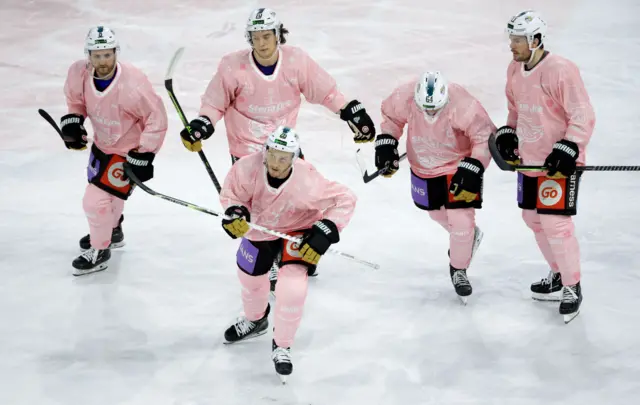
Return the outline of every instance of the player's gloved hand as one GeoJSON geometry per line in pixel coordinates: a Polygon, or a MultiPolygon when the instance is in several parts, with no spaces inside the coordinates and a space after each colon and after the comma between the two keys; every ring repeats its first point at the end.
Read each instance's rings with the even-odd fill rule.
{"type": "Polygon", "coordinates": [[[202,147],[201,141],[210,138],[214,132],[214,128],[210,119],[206,116],[201,116],[192,120],[189,124],[190,132],[186,127],[180,133],[183,144],[189,151],[196,152],[200,152],[202,147]]]}
{"type": "Polygon", "coordinates": [[[353,100],[340,110],[340,117],[342,120],[347,122],[354,135],[354,143],[364,143],[373,141],[375,137],[375,129],[374,124],[371,118],[367,113],[363,105],[357,100],[353,100]]]}
{"type": "Polygon", "coordinates": [[[231,219],[223,219],[222,224],[224,231],[233,239],[242,237],[248,232],[249,228],[248,221],[250,221],[250,213],[246,207],[238,205],[231,205],[225,211],[225,215],[231,219]]]}
{"type": "Polygon", "coordinates": [[[328,219],[323,219],[316,222],[313,225],[304,235],[301,242],[299,251],[302,256],[302,260],[313,265],[317,265],[320,258],[329,248],[331,244],[339,242],[339,232],[335,223],[328,219]]]}
{"type": "Polygon", "coordinates": [[[519,143],[515,128],[508,126],[501,126],[496,132],[496,145],[501,156],[506,162],[512,165],[519,165],[521,162],[518,152],[519,143]]]}
{"type": "Polygon", "coordinates": [[[381,134],[377,136],[375,143],[375,163],[378,170],[386,168],[385,172],[381,173],[384,177],[390,177],[399,169],[399,163],[398,140],[389,134],[381,134]]]}
{"type": "Polygon", "coordinates": [[[67,149],[78,150],[85,150],[87,147],[87,132],[83,125],[85,119],[82,115],[76,114],[67,114],[62,117],[60,127],[62,134],[62,139],[67,149]]]}
{"type": "Polygon", "coordinates": [[[475,200],[481,190],[482,178],[484,172],[484,168],[481,162],[474,158],[466,157],[459,163],[457,170],[453,176],[450,185],[449,192],[454,195],[454,201],[463,201],[470,203],[475,200]]]}
{"type": "Polygon", "coordinates": [[[125,165],[129,167],[133,173],[141,182],[145,182],[153,178],[154,174],[154,170],[153,161],[155,157],[155,153],[149,152],[141,153],[134,149],[133,149],[128,152],[125,165]]]}
{"type": "Polygon", "coordinates": [[[579,154],[579,150],[576,143],[563,139],[553,145],[552,151],[545,160],[544,165],[547,169],[547,177],[557,179],[569,177],[576,171],[576,164],[579,154]]]}

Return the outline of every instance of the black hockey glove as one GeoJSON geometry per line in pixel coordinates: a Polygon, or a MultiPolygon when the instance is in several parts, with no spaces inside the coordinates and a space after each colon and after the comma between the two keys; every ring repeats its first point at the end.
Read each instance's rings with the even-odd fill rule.
{"type": "Polygon", "coordinates": [[[453,176],[450,185],[449,192],[454,195],[454,200],[459,201],[463,201],[470,203],[476,199],[481,190],[484,168],[481,162],[474,158],[466,157],[459,163],[457,170],[453,176]]]}
{"type": "Polygon", "coordinates": [[[85,119],[82,115],[76,114],[67,114],[62,117],[61,120],[60,128],[63,135],[62,139],[67,149],[78,150],[85,150],[87,147],[87,132],[83,125],[85,119]]]}
{"type": "Polygon", "coordinates": [[[340,110],[340,117],[342,120],[347,122],[354,135],[354,143],[366,143],[374,140],[375,136],[375,129],[374,124],[371,118],[367,113],[363,105],[357,100],[353,100],[340,110]]]}
{"type": "Polygon", "coordinates": [[[512,165],[519,165],[521,162],[518,153],[519,142],[515,129],[509,126],[503,126],[496,131],[496,145],[501,156],[506,162],[512,165]]]}
{"type": "Polygon", "coordinates": [[[237,205],[231,205],[225,211],[225,215],[231,219],[223,219],[222,224],[224,231],[233,239],[243,237],[248,232],[249,228],[248,221],[250,221],[250,214],[248,210],[245,206],[237,205]]]}
{"type": "Polygon", "coordinates": [[[135,150],[130,150],[126,158],[126,164],[131,170],[136,177],[142,182],[148,181],[153,178],[154,172],[153,161],[155,157],[155,154],[150,152],[141,153],[135,150]]]}
{"type": "Polygon", "coordinates": [[[189,123],[190,132],[185,127],[180,133],[184,145],[189,151],[198,152],[202,149],[201,141],[210,138],[215,131],[210,119],[206,116],[200,116],[189,123]]]}
{"type": "Polygon", "coordinates": [[[547,176],[548,177],[556,179],[569,177],[576,172],[576,162],[579,155],[579,150],[576,143],[563,139],[553,145],[552,151],[546,159],[543,165],[548,169],[547,176]]]}
{"type": "Polygon", "coordinates": [[[302,260],[313,265],[317,265],[320,258],[329,248],[331,244],[338,243],[340,239],[339,236],[339,232],[335,223],[328,219],[323,219],[316,222],[313,225],[304,235],[301,242],[299,251],[302,256],[302,260]]]}
{"type": "Polygon", "coordinates": [[[399,169],[399,163],[398,140],[389,134],[381,134],[377,136],[375,143],[375,163],[378,170],[386,168],[385,172],[381,173],[384,177],[390,177],[399,169]]]}

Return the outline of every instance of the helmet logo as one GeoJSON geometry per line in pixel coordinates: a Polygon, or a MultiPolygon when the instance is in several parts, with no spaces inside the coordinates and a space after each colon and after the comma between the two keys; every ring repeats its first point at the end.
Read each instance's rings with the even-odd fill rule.
{"type": "MultiPolygon", "coordinates": [[[[264,12],[264,8],[260,8],[257,13],[255,17],[255,20],[260,20],[262,17],[262,13],[264,12]]],[[[254,23],[255,25],[255,22],[254,23]]]]}
{"type": "Polygon", "coordinates": [[[98,26],[97,29],[98,34],[98,38],[103,38],[103,26],[98,26]]]}
{"type": "Polygon", "coordinates": [[[530,22],[534,19],[529,15],[525,17],[525,21],[528,22],[530,22]]]}

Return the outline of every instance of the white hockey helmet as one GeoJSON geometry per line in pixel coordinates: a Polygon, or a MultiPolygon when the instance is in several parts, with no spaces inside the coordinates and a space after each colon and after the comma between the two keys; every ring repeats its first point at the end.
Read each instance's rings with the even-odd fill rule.
{"type": "Polygon", "coordinates": [[[286,126],[279,126],[275,131],[270,134],[265,144],[265,152],[269,149],[273,149],[285,152],[293,153],[293,159],[297,158],[300,153],[300,149],[299,136],[295,130],[286,126]]]}
{"type": "Polygon", "coordinates": [[[547,25],[538,12],[531,10],[525,10],[514,16],[510,20],[507,25],[506,31],[508,35],[519,36],[525,36],[528,42],[530,50],[535,50],[541,46],[546,36],[547,29],[547,25]],[[540,42],[538,47],[533,47],[533,43],[534,37],[539,34],[540,36],[540,42]]]}
{"type": "Polygon", "coordinates": [[[438,110],[445,106],[448,101],[448,86],[446,80],[438,70],[434,72],[427,72],[422,75],[416,85],[414,95],[414,99],[418,107],[424,110],[438,110]]]}
{"type": "Polygon", "coordinates": [[[279,44],[281,41],[281,23],[276,14],[275,11],[269,8],[259,8],[252,11],[246,23],[245,34],[246,39],[250,45],[252,45],[251,32],[271,30],[275,30],[275,35],[279,44]]]}
{"type": "Polygon", "coordinates": [[[115,49],[119,53],[120,46],[113,30],[105,26],[100,25],[90,29],[86,37],[84,50],[86,55],[88,55],[90,51],[96,50],[115,49]]]}

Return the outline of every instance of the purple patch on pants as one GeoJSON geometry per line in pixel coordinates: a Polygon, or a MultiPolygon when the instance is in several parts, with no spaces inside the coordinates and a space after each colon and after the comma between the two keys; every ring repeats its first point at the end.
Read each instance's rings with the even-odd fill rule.
{"type": "Polygon", "coordinates": [[[99,159],[96,159],[92,151],[90,154],[89,159],[89,163],[87,169],[87,173],[88,181],[90,182],[92,181],[94,177],[96,177],[100,170],[100,163],[99,159]]]}
{"type": "Polygon", "coordinates": [[[254,272],[258,254],[259,250],[247,239],[243,238],[237,252],[237,263],[240,268],[245,272],[249,274],[253,274],[254,272]]]}
{"type": "Polygon", "coordinates": [[[413,173],[411,173],[411,189],[412,197],[415,203],[421,206],[429,207],[429,200],[427,190],[427,181],[418,177],[413,173]]]}
{"type": "Polygon", "coordinates": [[[524,177],[522,173],[523,172],[518,172],[517,189],[517,201],[520,205],[521,204],[523,203],[523,187],[524,177]]]}

